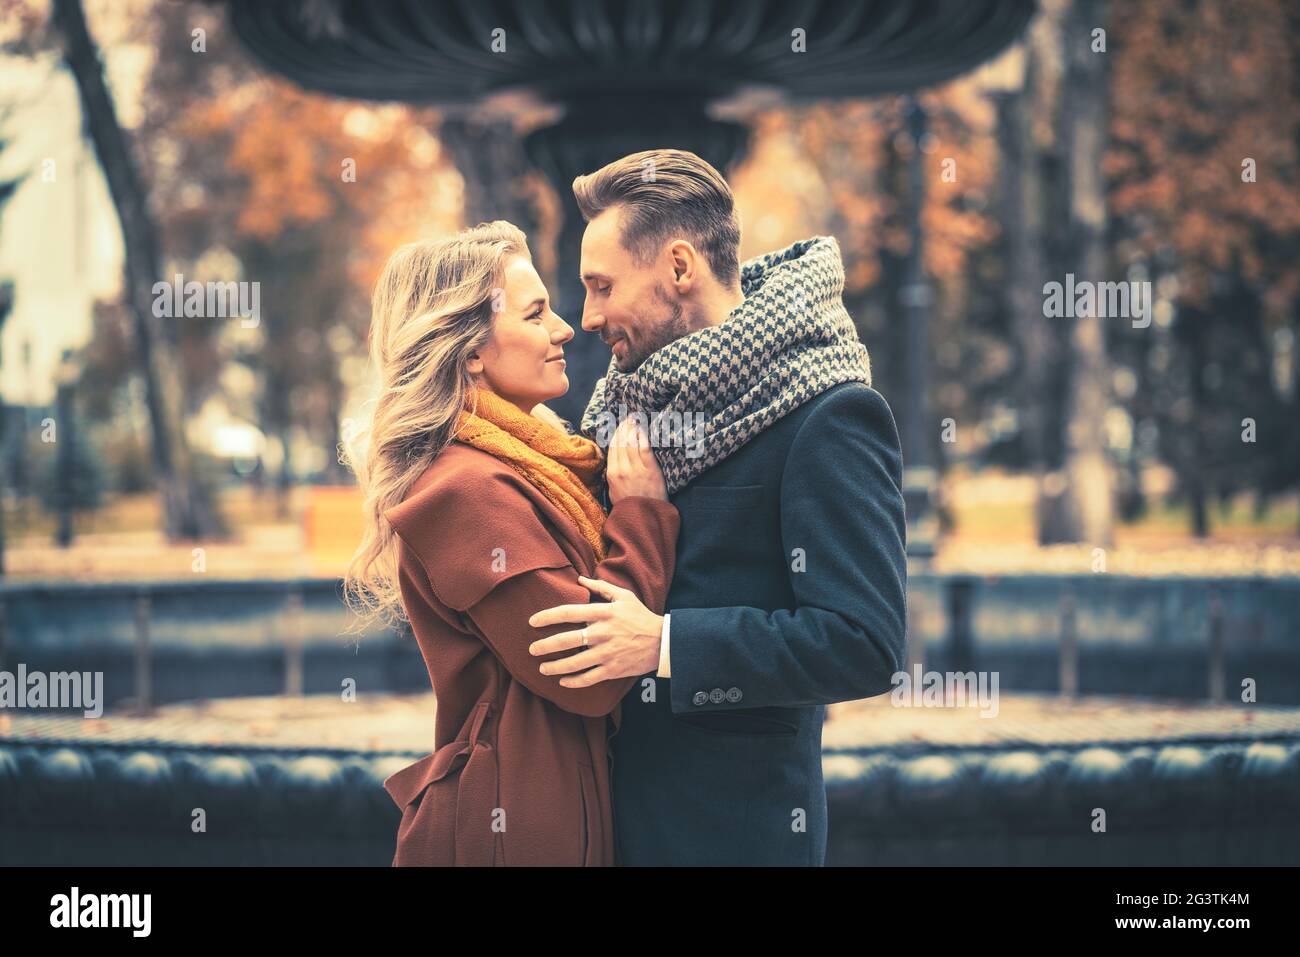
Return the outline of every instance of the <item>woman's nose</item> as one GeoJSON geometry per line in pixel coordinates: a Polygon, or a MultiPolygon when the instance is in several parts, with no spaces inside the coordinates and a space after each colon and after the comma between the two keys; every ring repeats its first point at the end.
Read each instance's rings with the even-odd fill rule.
{"type": "Polygon", "coordinates": [[[572,327],[560,317],[556,314],[555,318],[557,323],[556,327],[552,331],[552,340],[557,344],[562,344],[572,339],[574,335],[572,327]]]}

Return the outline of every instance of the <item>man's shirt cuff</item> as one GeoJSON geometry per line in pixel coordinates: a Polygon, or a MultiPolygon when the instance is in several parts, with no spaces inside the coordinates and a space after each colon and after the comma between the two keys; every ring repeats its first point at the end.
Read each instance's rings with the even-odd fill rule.
{"type": "Polygon", "coordinates": [[[669,639],[669,630],[670,614],[665,614],[663,626],[661,634],[661,642],[658,671],[656,673],[658,677],[670,678],[669,639]]]}

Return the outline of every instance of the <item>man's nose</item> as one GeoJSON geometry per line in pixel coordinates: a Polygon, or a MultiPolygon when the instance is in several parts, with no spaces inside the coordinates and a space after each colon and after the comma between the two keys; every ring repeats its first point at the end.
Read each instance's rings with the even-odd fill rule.
{"type": "Polygon", "coordinates": [[[588,332],[597,332],[604,324],[604,319],[603,315],[600,311],[590,307],[590,297],[588,296],[584,301],[584,305],[581,320],[581,327],[588,332]]]}

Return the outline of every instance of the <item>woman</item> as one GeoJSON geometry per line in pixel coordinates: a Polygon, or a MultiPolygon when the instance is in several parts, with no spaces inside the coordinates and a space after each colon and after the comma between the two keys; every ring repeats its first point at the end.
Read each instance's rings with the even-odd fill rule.
{"type": "Polygon", "coordinates": [[[346,595],[361,612],[409,619],[437,697],[434,751],[384,782],[402,813],[393,865],[610,865],[615,863],[607,740],[618,728],[619,702],[637,680],[629,677],[573,689],[539,666],[580,650],[532,656],[531,643],[572,627],[530,628],[528,616],[550,606],[591,600],[580,575],[624,586],[661,614],[671,579],[679,521],[648,443],[632,429],[621,427],[605,461],[597,444],[561,430],[536,406],[567,392],[563,347],[574,331],[552,310],[521,230],[502,220],[472,228],[448,240],[413,243],[397,250],[385,266],[374,293],[370,345],[381,383],[365,459],[354,463],[365,498],[367,530],[345,580],[346,595]],[[603,472],[612,504],[607,517],[597,497],[603,472]]]}

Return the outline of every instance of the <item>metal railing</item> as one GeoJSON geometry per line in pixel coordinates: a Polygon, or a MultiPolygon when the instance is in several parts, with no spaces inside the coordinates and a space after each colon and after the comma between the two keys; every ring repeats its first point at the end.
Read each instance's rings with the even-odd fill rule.
{"type": "MultiPolygon", "coordinates": [[[[1002,670],[1004,689],[1054,691],[1069,698],[1084,693],[1150,693],[1226,702],[1230,680],[1244,674],[1270,682],[1270,702],[1300,704],[1300,579],[1140,578],[1099,575],[1021,575],[988,577],[915,573],[909,579],[909,667],[937,664],[950,671],[1002,670]],[[1172,680],[1158,681],[1162,670],[1177,672],[1172,680]]],[[[160,701],[157,685],[160,655],[247,653],[278,672],[278,691],[297,696],[308,691],[310,657],[325,648],[337,656],[350,646],[406,655],[399,670],[404,680],[419,654],[413,643],[386,631],[366,633],[358,645],[337,578],[295,578],[272,580],[222,580],[104,583],[7,582],[0,586],[0,670],[19,660],[84,664],[110,661],[122,684],[129,681],[131,708],[146,714],[160,701]]],[[[275,693],[265,680],[242,692],[233,678],[232,689],[188,696],[275,693]]],[[[428,686],[422,670],[417,668],[409,687],[428,686]]],[[[171,663],[172,675],[184,665],[171,663]]]]}

